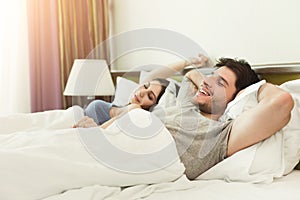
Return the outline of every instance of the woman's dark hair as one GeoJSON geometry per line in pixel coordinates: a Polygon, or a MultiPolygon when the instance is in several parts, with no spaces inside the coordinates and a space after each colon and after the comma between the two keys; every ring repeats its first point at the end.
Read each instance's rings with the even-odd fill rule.
{"type": "Polygon", "coordinates": [[[165,79],[160,78],[156,78],[151,81],[156,81],[160,83],[161,84],[162,88],[158,96],[157,95],[157,99],[156,104],[157,104],[164,93],[166,89],[169,84],[169,81],[165,79]]]}
{"type": "Polygon", "coordinates": [[[235,85],[235,86],[237,90],[233,98],[235,97],[238,92],[250,85],[255,83],[259,81],[259,78],[257,74],[251,68],[250,64],[244,60],[242,59],[221,58],[220,58],[215,66],[218,68],[224,66],[225,66],[232,70],[236,76],[237,78],[235,85]]]}

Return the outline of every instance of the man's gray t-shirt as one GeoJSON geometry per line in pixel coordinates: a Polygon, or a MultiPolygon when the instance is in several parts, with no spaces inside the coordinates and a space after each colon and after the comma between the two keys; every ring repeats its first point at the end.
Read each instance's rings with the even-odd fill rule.
{"type": "Polygon", "coordinates": [[[180,158],[186,169],[185,172],[186,176],[190,179],[194,179],[207,170],[226,158],[228,136],[232,125],[232,121],[222,122],[209,119],[201,115],[197,104],[193,103],[192,99],[195,94],[193,89],[193,85],[189,79],[185,77],[181,84],[179,92],[175,101],[173,93],[169,88],[166,89],[165,100],[169,101],[163,107],[159,107],[153,110],[152,112],[161,119],[174,138],[180,158]],[[173,97],[173,101],[169,99],[173,97]]]}

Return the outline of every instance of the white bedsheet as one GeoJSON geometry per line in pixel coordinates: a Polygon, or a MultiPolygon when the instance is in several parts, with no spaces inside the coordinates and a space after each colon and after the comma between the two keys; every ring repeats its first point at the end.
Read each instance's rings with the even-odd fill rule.
{"type": "Polygon", "coordinates": [[[178,200],[183,199],[195,200],[198,199],[221,200],[254,200],[261,199],[280,200],[284,199],[291,200],[296,200],[300,198],[300,193],[299,189],[300,181],[300,170],[295,170],[289,175],[279,179],[275,179],[273,183],[269,184],[253,184],[249,183],[233,182],[229,183],[224,181],[218,180],[203,180],[195,181],[188,183],[190,185],[190,189],[186,187],[186,182],[185,184],[183,180],[180,184],[178,183],[170,184],[167,186],[158,187],[149,196],[143,199],[149,200],[166,199],[178,200]],[[181,189],[179,185],[183,185],[181,189]]]}
{"type": "Polygon", "coordinates": [[[300,181],[300,170],[294,170],[290,174],[279,179],[275,179],[273,183],[269,184],[257,184],[237,182],[228,182],[220,180],[203,180],[191,181],[187,180],[185,176],[182,176],[179,180],[172,182],[149,185],[139,185],[120,190],[120,188],[114,187],[107,187],[95,185],[68,191],[62,194],[53,196],[43,200],[114,200],[135,200],[139,199],[152,200],[160,200],[165,199],[180,200],[184,199],[195,200],[201,199],[218,200],[250,200],[265,199],[280,200],[284,199],[289,200],[296,200],[300,199],[300,193],[299,189],[300,181]]]}

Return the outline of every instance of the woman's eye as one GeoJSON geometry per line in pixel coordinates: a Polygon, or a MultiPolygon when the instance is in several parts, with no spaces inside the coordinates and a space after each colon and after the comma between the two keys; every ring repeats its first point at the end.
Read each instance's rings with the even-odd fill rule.
{"type": "Polygon", "coordinates": [[[154,102],[155,103],[154,101],[156,101],[156,99],[153,93],[150,93],[148,96],[149,100],[154,102]]]}
{"type": "Polygon", "coordinates": [[[150,82],[144,84],[144,88],[147,89],[150,87],[150,82]]]}

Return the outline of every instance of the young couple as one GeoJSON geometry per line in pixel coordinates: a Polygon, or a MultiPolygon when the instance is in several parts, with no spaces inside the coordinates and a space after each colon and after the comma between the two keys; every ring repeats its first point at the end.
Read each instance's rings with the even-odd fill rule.
{"type": "MultiPolygon", "coordinates": [[[[230,119],[226,121],[218,120],[223,114],[229,102],[235,98],[238,93],[248,86],[259,81],[257,76],[248,63],[243,60],[221,58],[216,65],[216,69],[211,76],[204,76],[197,70],[191,70],[185,76],[182,82],[174,105],[169,105],[164,108],[164,112],[154,111],[153,113],[159,117],[173,136],[180,158],[186,169],[185,173],[189,179],[193,179],[227,157],[243,149],[259,142],[271,136],[286,125],[289,121],[294,103],[290,94],[269,83],[263,84],[259,89],[257,98],[258,104],[254,108],[243,113],[235,119],[230,119]]],[[[127,111],[131,109],[138,108],[149,109],[149,107],[156,103],[164,90],[162,85],[167,86],[158,81],[151,81],[136,91],[133,97],[129,104],[125,107],[127,111]],[[146,102],[150,104],[143,104],[146,102]]],[[[191,64],[196,67],[200,67],[204,65],[207,59],[203,56],[191,59],[192,63],[181,61],[168,66],[171,71],[178,71],[191,64]]],[[[98,126],[92,118],[86,117],[77,123],[74,127],[87,127],[98,126]]],[[[114,109],[121,111],[122,108],[109,107],[109,116],[114,119],[107,122],[107,126],[117,117],[125,113],[124,112],[117,113],[114,109]]],[[[153,77],[166,78],[170,73],[163,73],[167,70],[162,69],[154,72],[148,78],[148,80],[153,80],[153,77]]]]}

